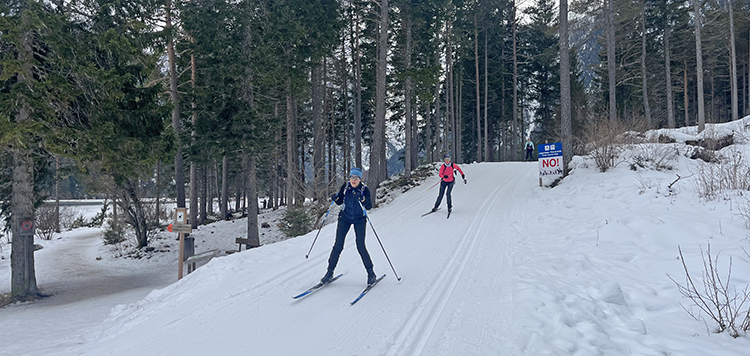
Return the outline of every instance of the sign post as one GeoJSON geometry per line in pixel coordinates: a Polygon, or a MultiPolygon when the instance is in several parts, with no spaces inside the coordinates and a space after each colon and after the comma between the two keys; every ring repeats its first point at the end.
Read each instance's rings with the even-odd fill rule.
{"type": "Polygon", "coordinates": [[[192,231],[191,225],[187,224],[187,208],[176,208],[175,213],[175,221],[173,225],[169,227],[169,231],[175,232],[179,232],[179,245],[178,268],[178,281],[183,277],[185,241],[185,233],[191,233],[192,231]]]}
{"type": "Polygon", "coordinates": [[[562,166],[563,162],[562,161],[563,157],[562,144],[560,141],[555,143],[538,145],[539,176],[539,185],[542,186],[542,177],[554,177],[563,175],[562,166]]]}

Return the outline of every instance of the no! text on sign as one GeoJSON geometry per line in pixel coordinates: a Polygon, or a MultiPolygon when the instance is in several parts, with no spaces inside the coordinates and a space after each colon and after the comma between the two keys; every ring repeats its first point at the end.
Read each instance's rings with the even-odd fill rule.
{"type": "Polygon", "coordinates": [[[562,165],[563,154],[561,141],[556,143],[544,144],[539,145],[538,147],[539,177],[563,176],[562,165]]]}

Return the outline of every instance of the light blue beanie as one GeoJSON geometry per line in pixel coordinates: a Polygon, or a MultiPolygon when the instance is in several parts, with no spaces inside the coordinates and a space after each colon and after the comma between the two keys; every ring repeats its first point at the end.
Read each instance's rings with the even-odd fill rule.
{"type": "Polygon", "coordinates": [[[353,168],[352,168],[350,172],[350,176],[355,175],[353,176],[358,176],[360,179],[361,181],[362,177],[362,172],[360,168],[355,168],[357,167],[353,168]]]}

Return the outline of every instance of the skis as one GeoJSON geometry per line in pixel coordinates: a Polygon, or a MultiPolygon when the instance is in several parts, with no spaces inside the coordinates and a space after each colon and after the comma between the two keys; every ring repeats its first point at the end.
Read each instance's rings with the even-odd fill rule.
{"type": "MultiPolygon", "coordinates": [[[[439,208],[435,211],[430,211],[421,215],[421,217],[423,217],[433,213],[441,209],[439,208]]],[[[451,214],[451,210],[449,210],[446,218],[447,219],[449,218],[451,214]]]]}
{"type": "Polygon", "coordinates": [[[331,279],[329,282],[325,283],[321,282],[310,288],[306,291],[298,295],[291,297],[294,299],[298,299],[306,296],[311,294],[329,284],[333,282],[342,276],[344,274],[339,274],[331,279]]]}
{"type": "Polygon", "coordinates": [[[366,294],[380,281],[386,276],[385,274],[383,275],[377,279],[375,281],[373,284],[369,284],[363,291],[355,300],[350,303],[350,305],[354,305],[356,303],[366,294]]]}
{"type": "Polygon", "coordinates": [[[438,209],[434,211],[430,211],[426,213],[421,215],[423,217],[427,215],[431,214],[441,209],[439,207],[438,209]]]}

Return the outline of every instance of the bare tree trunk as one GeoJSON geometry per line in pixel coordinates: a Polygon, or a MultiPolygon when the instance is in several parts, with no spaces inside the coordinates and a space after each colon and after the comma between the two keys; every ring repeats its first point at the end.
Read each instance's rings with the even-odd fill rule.
{"type": "MultiPolygon", "coordinates": [[[[349,133],[350,122],[349,115],[348,71],[346,57],[346,39],[343,35],[341,46],[342,50],[340,63],[342,80],[341,95],[343,99],[344,123],[343,127],[345,128],[343,136],[344,140],[343,145],[344,156],[343,163],[343,168],[345,172],[349,172],[351,163],[351,136],[349,133]]],[[[335,181],[335,171],[331,179],[331,181],[335,181]]],[[[335,128],[332,132],[335,138],[335,128]]]]}
{"type": "Polygon", "coordinates": [[[738,120],[739,116],[738,101],[738,91],[737,68],[736,46],[735,41],[734,19],[733,4],[733,0],[728,0],[730,27],[730,39],[731,73],[731,107],[732,113],[731,120],[734,121],[738,120]]]}
{"type": "Polygon", "coordinates": [[[489,134],[488,111],[488,65],[489,67],[488,58],[488,31],[489,30],[485,29],[484,48],[484,155],[485,161],[492,161],[489,154],[489,134]]]}
{"type": "Polygon", "coordinates": [[[665,63],[666,85],[667,114],[668,128],[676,128],[676,122],[674,108],[674,102],[671,75],[671,61],[670,56],[671,48],[669,40],[671,35],[671,28],[668,14],[666,17],[664,31],[664,41],[665,63]]]}
{"type": "Polygon", "coordinates": [[[156,222],[159,223],[161,215],[160,214],[161,204],[160,200],[161,186],[161,161],[157,159],[156,166],[156,180],[155,184],[156,192],[156,200],[155,204],[156,212],[156,222]]]}
{"type": "Polygon", "coordinates": [[[229,167],[228,158],[225,152],[222,158],[222,167],[221,190],[221,198],[220,209],[221,219],[224,220],[228,218],[228,173],[229,167]]]}
{"type": "MultiPolygon", "coordinates": [[[[413,148],[413,128],[414,122],[412,108],[412,79],[409,73],[405,79],[405,136],[405,176],[410,177],[411,171],[415,168],[412,166],[414,153],[413,148]]],[[[412,66],[411,55],[412,57],[412,27],[411,14],[408,8],[402,9],[405,23],[404,28],[406,39],[406,43],[404,51],[404,64],[407,72],[411,70],[412,66]]]]}
{"type": "MultiPolygon", "coordinates": [[[[198,188],[197,165],[194,161],[196,159],[193,158],[190,165],[190,207],[189,211],[191,228],[196,229],[198,225],[198,207],[199,203],[198,198],[198,188]]],[[[191,133],[191,141],[194,146],[197,135],[196,128],[198,119],[197,110],[197,106],[194,100],[192,100],[191,105],[193,111],[192,118],[193,129],[191,133]]],[[[191,85],[194,89],[197,78],[196,58],[194,53],[191,53],[191,85]]],[[[190,40],[194,43],[194,38],[190,40]]]]}
{"type": "Polygon", "coordinates": [[[607,51],[608,76],[609,86],[609,113],[610,123],[614,125],[617,120],[616,99],[616,70],[615,47],[615,27],[614,4],[614,0],[605,0],[606,33],[607,51]]]}
{"type": "MultiPolygon", "coordinates": [[[[33,173],[34,163],[27,148],[11,147],[13,158],[11,208],[11,224],[12,236],[11,255],[11,297],[15,300],[39,294],[35,275],[34,256],[34,237],[32,228],[27,234],[20,227],[22,221],[35,221],[35,214],[33,204],[34,197],[33,188],[34,177],[33,173]]],[[[27,104],[19,97],[22,106],[15,121],[22,124],[31,120],[27,104]]],[[[26,61],[22,60],[23,74],[18,76],[21,82],[27,81],[32,72],[31,65],[26,61]]],[[[24,55],[31,55],[32,49],[28,39],[22,38],[24,55]]]]}
{"type": "Polygon", "coordinates": [[[482,162],[482,145],[481,122],[481,115],[480,102],[481,98],[480,91],[479,63],[478,42],[478,29],[477,16],[476,12],[477,10],[475,7],[474,22],[474,32],[475,76],[475,84],[476,94],[475,98],[476,106],[476,117],[477,151],[476,158],[478,162],[482,162]]]}
{"type": "Polygon", "coordinates": [[[251,153],[244,153],[245,176],[247,177],[247,183],[245,186],[246,191],[245,192],[248,200],[247,209],[247,239],[251,242],[245,246],[249,248],[260,246],[258,223],[258,202],[257,185],[256,162],[255,156],[251,153]]]}
{"type": "Polygon", "coordinates": [[[646,58],[647,53],[646,50],[646,9],[645,0],[641,0],[641,38],[642,42],[641,65],[642,82],[643,102],[647,126],[648,130],[653,127],[648,95],[647,75],[646,58]]]}
{"type": "Polygon", "coordinates": [[[689,126],[689,104],[688,85],[687,64],[686,59],[683,59],[684,85],[683,91],[684,95],[684,109],[685,127],[689,126]]]}
{"type": "Polygon", "coordinates": [[[386,163],[383,159],[385,152],[385,141],[386,89],[387,57],[388,43],[387,39],[388,33],[388,25],[389,5],[388,0],[381,0],[380,5],[380,10],[378,44],[378,51],[376,81],[376,106],[374,128],[370,158],[371,159],[370,166],[369,183],[371,189],[377,189],[386,174],[386,163]]]}
{"type": "Polygon", "coordinates": [[[698,113],[698,133],[702,132],[705,128],[705,114],[704,101],[703,78],[702,46],[701,37],[701,21],[700,0],[693,0],[694,10],[695,35],[696,53],[696,77],[698,113]]]}
{"type": "Polygon", "coordinates": [[[311,69],[311,76],[312,86],[311,91],[312,107],[313,129],[313,184],[313,194],[314,200],[319,201],[323,200],[325,174],[324,150],[325,136],[325,131],[322,118],[321,95],[321,70],[324,65],[320,61],[311,69]]]}
{"type": "MultiPolygon", "coordinates": [[[[184,170],[182,152],[182,146],[180,137],[182,130],[180,116],[179,101],[178,82],[176,66],[176,58],[174,46],[174,39],[170,37],[167,47],[169,66],[170,88],[170,100],[173,106],[172,113],[172,125],[175,132],[175,138],[177,150],[175,157],[175,179],[177,199],[177,207],[185,208],[185,187],[184,170]]],[[[171,19],[172,5],[172,0],[168,0],[167,4],[166,23],[165,27],[170,31],[173,27],[171,19]]]]}
{"type": "MultiPolygon", "coordinates": [[[[452,40],[452,23],[449,22],[446,27],[446,60],[447,64],[446,89],[446,101],[447,105],[446,110],[447,115],[446,119],[448,124],[446,126],[447,130],[450,130],[450,151],[444,153],[452,154],[455,156],[456,149],[455,130],[456,125],[454,79],[453,63],[452,40]]],[[[446,142],[448,142],[448,131],[446,131],[446,142]]]]}
{"type": "Polygon", "coordinates": [[[356,167],[362,168],[362,101],[361,74],[360,51],[359,26],[359,15],[357,12],[355,23],[355,29],[354,33],[356,38],[354,43],[355,51],[355,66],[354,70],[355,78],[355,89],[356,95],[354,111],[355,148],[355,163],[356,167]]]}
{"type": "Polygon", "coordinates": [[[208,173],[208,169],[206,165],[202,165],[200,175],[201,175],[200,190],[200,223],[204,224],[207,218],[207,207],[208,203],[207,199],[208,173]]]}
{"type": "Polygon", "coordinates": [[[512,123],[511,142],[512,160],[514,161],[518,160],[518,140],[520,136],[520,132],[518,130],[518,71],[517,44],[517,33],[516,14],[517,8],[514,0],[513,5],[511,18],[512,24],[513,50],[513,116],[512,123]]]}
{"type": "Polygon", "coordinates": [[[292,94],[291,82],[291,78],[287,78],[287,92],[286,96],[287,118],[287,187],[286,192],[288,209],[290,209],[296,204],[301,206],[301,202],[295,202],[294,200],[297,194],[298,168],[298,154],[297,131],[297,123],[295,99],[292,94]]]}
{"type": "Polygon", "coordinates": [[[559,37],[560,75],[561,101],[561,125],[563,149],[563,174],[567,176],[568,165],[571,160],[573,155],[572,148],[572,131],[571,108],[570,77],[570,62],[569,45],[568,22],[568,7],[567,0],[560,0],[559,15],[559,25],[560,30],[559,37]]]}
{"type": "Polygon", "coordinates": [[[55,168],[56,166],[55,175],[55,211],[56,209],[55,218],[55,232],[60,233],[60,197],[59,188],[60,184],[59,183],[60,177],[59,173],[60,169],[60,157],[56,155],[55,160],[55,168]]]}

